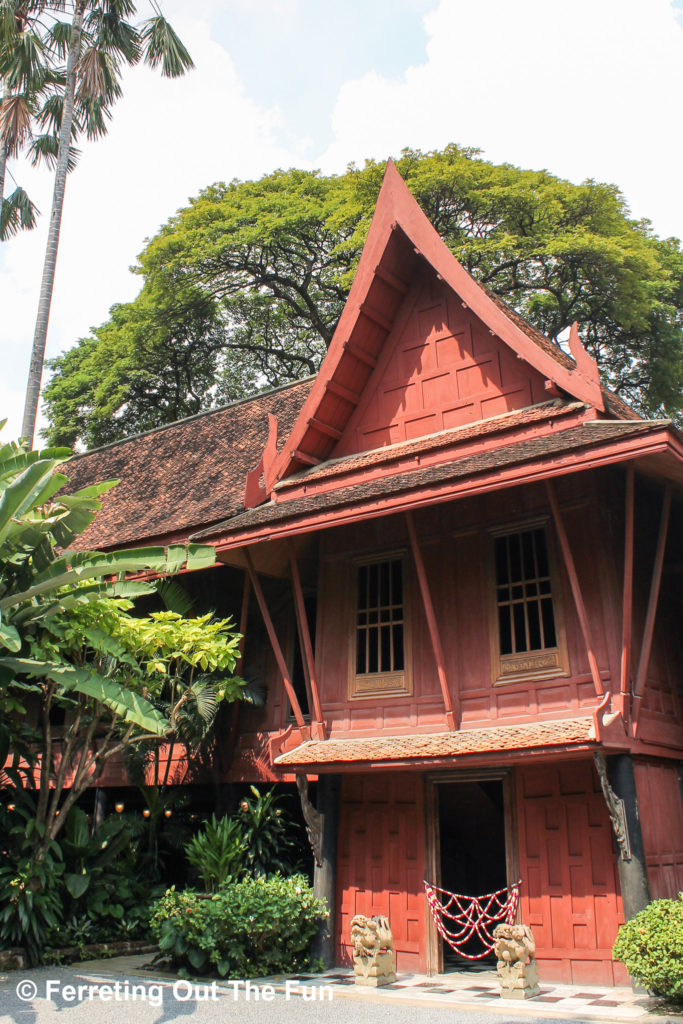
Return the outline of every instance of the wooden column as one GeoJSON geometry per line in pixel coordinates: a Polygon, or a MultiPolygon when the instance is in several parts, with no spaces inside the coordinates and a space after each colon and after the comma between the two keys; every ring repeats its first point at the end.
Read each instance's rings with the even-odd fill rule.
{"type": "Polygon", "coordinates": [[[412,513],[408,510],[405,515],[412,552],[417,574],[426,617],[436,663],[438,677],[442,694],[446,719],[449,728],[458,730],[460,722],[460,709],[459,700],[457,696],[452,700],[445,668],[445,661],[439,631],[421,551],[418,544],[412,513]]]}
{"type": "MultiPolygon", "coordinates": [[[[241,700],[234,700],[231,707],[229,731],[226,752],[221,746],[218,758],[218,766],[220,770],[221,776],[225,776],[229,770],[233,761],[236,744],[240,712],[241,700]]],[[[234,671],[236,676],[240,676],[243,667],[250,592],[251,588],[249,574],[245,572],[244,577],[239,629],[241,636],[239,644],[239,654],[234,671]]]]}
{"type": "Polygon", "coordinates": [[[574,561],[555,495],[552,481],[546,480],[546,490],[554,521],[555,526],[571,588],[582,634],[587,653],[590,669],[596,695],[603,696],[604,690],[595,654],[590,635],[588,620],[574,561]]]}
{"type": "Polygon", "coordinates": [[[304,662],[306,666],[313,716],[320,735],[316,738],[325,739],[325,727],[322,715],[315,665],[315,661],[301,583],[300,575],[293,543],[290,539],[288,548],[295,602],[295,609],[304,662]]]}
{"type": "Polygon", "coordinates": [[[637,729],[642,700],[644,694],[649,666],[657,607],[660,589],[670,514],[672,492],[671,485],[667,483],[664,493],[657,544],[650,589],[640,657],[636,677],[632,707],[632,724],[634,737],[637,733],[637,729]]]}
{"type": "Polygon", "coordinates": [[[301,727],[305,726],[305,721],[292,683],[290,674],[275,631],[265,600],[262,589],[255,570],[249,549],[245,547],[244,552],[249,577],[261,612],[271,645],[297,725],[301,727]]]}
{"type": "Polygon", "coordinates": [[[313,887],[315,896],[326,901],[329,913],[328,917],[320,921],[317,933],[312,942],[312,956],[321,960],[326,968],[333,967],[335,959],[335,939],[337,914],[336,901],[336,880],[338,824],[341,783],[341,776],[334,774],[322,774],[318,778],[316,804],[322,819],[322,865],[315,865],[313,887]]]}
{"type": "Polygon", "coordinates": [[[620,697],[622,716],[626,721],[629,713],[630,693],[633,593],[634,505],[634,465],[630,464],[627,470],[625,508],[624,576],[623,585],[622,629],[622,644],[620,678],[620,697]]]}
{"type": "Polygon", "coordinates": [[[609,781],[615,796],[623,802],[623,816],[628,835],[630,857],[625,858],[618,852],[618,869],[625,916],[627,921],[649,904],[650,896],[644,847],[642,836],[632,756],[628,754],[620,754],[606,758],[609,781]]]}

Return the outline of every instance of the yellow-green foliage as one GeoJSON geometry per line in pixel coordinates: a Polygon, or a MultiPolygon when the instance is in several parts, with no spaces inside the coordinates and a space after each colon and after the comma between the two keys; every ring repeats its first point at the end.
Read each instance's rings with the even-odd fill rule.
{"type": "Polygon", "coordinates": [[[678,899],[662,899],[653,901],[650,905],[621,927],[613,949],[613,958],[623,962],[630,976],[656,994],[678,1003],[683,1003],[683,892],[678,899]]]}

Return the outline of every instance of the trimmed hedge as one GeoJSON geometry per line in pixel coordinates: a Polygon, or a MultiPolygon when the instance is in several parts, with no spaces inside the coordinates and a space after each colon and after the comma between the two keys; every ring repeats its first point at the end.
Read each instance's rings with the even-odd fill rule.
{"type": "Polygon", "coordinates": [[[171,889],[153,905],[150,926],[161,948],[177,967],[193,973],[215,972],[224,977],[243,979],[308,969],[310,965],[310,942],[317,929],[319,920],[328,915],[324,901],[316,899],[304,875],[289,877],[274,876],[251,878],[222,886],[216,894],[208,895],[191,890],[180,892],[171,889]]]}
{"type": "Polygon", "coordinates": [[[678,899],[661,899],[655,901],[620,928],[613,950],[613,958],[624,963],[630,976],[656,994],[676,1003],[683,1003],[683,892],[678,899]]]}

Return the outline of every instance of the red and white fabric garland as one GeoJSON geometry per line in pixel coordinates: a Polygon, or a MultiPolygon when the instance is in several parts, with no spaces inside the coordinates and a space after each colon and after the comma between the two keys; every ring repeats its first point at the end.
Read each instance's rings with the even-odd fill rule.
{"type": "Polygon", "coordinates": [[[460,955],[471,960],[481,959],[489,954],[496,944],[492,933],[496,925],[501,923],[514,924],[519,900],[520,881],[495,892],[476,897],[452,893],[424,881],[428,904],[437,929],[444,940],[460,955]],[[479,954],[470,954],[463,951],[462,947],[476,936],[485,947],[479,954]]]}

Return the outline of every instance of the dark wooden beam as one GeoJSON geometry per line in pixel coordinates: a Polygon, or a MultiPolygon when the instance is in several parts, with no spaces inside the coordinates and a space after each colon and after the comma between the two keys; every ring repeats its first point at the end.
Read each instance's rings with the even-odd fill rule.
{"type": "Polygon", "coordinates": [[[314,654],[309,629],[295,548],[291,538],[288,542],[289,557],[295,601],[295,610],[299,634],[302,646],[303,658],[306,666],[311,698],[313,717],[322,735],[316,738],[326,739],[326,732],[321,709],[314,654]]]}
{"type": "Polygon", "coordinates": [[[340,384],[333,380],[327,381],[326,390],[336,395],[354,406],[359,404],[361,398],[360,394],[340,384]]]}
{"type": "Polygon", "coordinates": [[[360,307],[361,312],[389,334],[393,328],[393,321],[388,318],[379,310],[365,302],[363,302],[360,307]]]}
{"type": "Polygon", "coordinates": [[[384,267],[380,264],[375,267],[375,275],[395,290],[402,294],[406,294],[409,288],[409,284],[395,274],[384,267]]]}
{"type": "Polygon", "coordinates": [[[301,727],[305,726],[305,722],[291,679],[288,667],[280,646],[275,629],[266,604],[262,589],[255,570],[249,549],[245,547],[244,554],[250,580],[260,609],[275,658],[282,677],[283,684],[289,700],[297,725],[301,727]]]}
{"type": "Polygon", "coordinates": [[[240,675],[243,663],[246,635],[249,603],[251,584],[248,571],[246,571],[244,577],[239,629],[241,636],[239,643],[239,656],[235,668],[235,674],[240,675]]]}
{"type": "Polygon", "coordinates": [[[373,370],[377,366],[377,358],[370,353],[351,342],[347,342],[344,347],[346,352],[359,361],[363,363],[373,370]]]}
{"type": "Polygon", "coordinates": [[[308,422],[310,427],[323,434],[336,440],[342,439],[342,432],[336,428],[315,417],[311,417],[308,422]]]}
{"type": "Polygon", "coordinates": [[[552,481],[547,479],[545,486],[552,514],[572,592],[582,634],[587,653],[591,675],[596,695],[602,697],[604,690],[591,638],[587,615],[572,553],[557,502],[552,481]]]}
{"type": "Polygon", "coordinates": [[[659,596],[670,515],[672,492],[671,483],[665,486],[654,562],[642,643],[632,702],[632,724],[633,736],[637,735],[638,721],[647,680],[658,601],[659,596]]]}
{"type": "Polygon", "coordinates": [[[310,454],[297,449],[297,450],[292,451],[291,455],[292,459],[303,463],[310,466],[318,466],[322,460],[319,458],[310,454]]]}
{"type": "Polygon", "coordinates": [[[620,698],[622,715],[626,721],[629,711],[631,677],[632,616],[633,608],[633,573],[634,551],[634,467],[632,462],[627,469],[625,504],[625,533],[622,621],[622,643],[620,677],[620,698]]]}
{"type": "Polygon", "coordinates": [[[460,720],[460,709],[458,695],[452,700],[445,667],[445,661],[437,622],[421,551],[417,539],[412,513],[408,511],[405,515],[413,558],[415,565],[429,631],[436,663],[438,677],[442,693],[446,718],[449,728],[454,729],[459,728],[460,720]]]}

